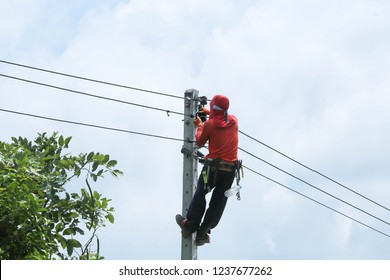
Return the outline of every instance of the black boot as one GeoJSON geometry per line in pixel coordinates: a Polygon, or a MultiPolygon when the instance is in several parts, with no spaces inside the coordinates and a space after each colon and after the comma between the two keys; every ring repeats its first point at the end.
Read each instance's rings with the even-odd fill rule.
{"type": "Polygon", "coordinates": [[[210,243],[210,238],[209,234],[210,232],[210,228],[202,225],[197,232],[196,238],[195,242],[197,246],[201,246],[205,244],[206,243],[210,243]]]}
{"type": "Polygon", "coordinates": [[[195,225],[194,222],[190,221],[187,219],[186,219],[179,214],[177,214],[175,218],[176,219],[176,223],[180,226],[182,235],[182,237],[186,239],[190,237],[191,237],[192,234],[197,231],[198,227],[198,226],[195,225]]]}

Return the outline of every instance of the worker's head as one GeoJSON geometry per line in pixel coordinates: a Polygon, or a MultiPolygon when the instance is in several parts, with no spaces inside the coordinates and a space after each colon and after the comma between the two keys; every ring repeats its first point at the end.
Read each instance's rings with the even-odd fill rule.
{"type": "Polygon", "coordinates": [[[229,100],[226,96],[222,95],[215,95],[212,100],[211,103],[211,108],[209,109],[213,109],[221,111],[227,111],[229,108],[229,104],[230,104],[229,100]]]}
{"type": "Polygon", "coordinates": [[[210,108],[209,119],[213,119],[215,127],[228,127],[232,126],[236,124],[236,119],[235,117],[228,114],[228,111],[230,103],[228,98],[226,96],[222,95],[215,95],[210,104],[210,108]]]}
{"type": "Polygon", "coordinates": [[[229,122],[228,115],[228,111],[230,103],[228,98],[226,96],[218,94],[214,96],[210,104],[210,113],[209,117],[213,119],[214,115],[221,115],[225,117],[226,122],[229,122]]]}
{"type": "Polygon", "coordinates": [[[217,111],[224,112],[222,113],[227,114],[227,110],[229,109],[229,104],[230,104],[229,100],[226,96],[222,95],[215,95],[212,100],[210,104],[210,117],[217,111]]]}

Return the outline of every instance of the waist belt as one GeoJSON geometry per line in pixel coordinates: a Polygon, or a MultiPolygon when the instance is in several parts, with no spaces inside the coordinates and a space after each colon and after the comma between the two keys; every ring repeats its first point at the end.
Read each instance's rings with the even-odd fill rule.
{"type": "Polygon", "coordinates": [[[205,166],[207,167],[211,167],[212,170],[231,171],[235,171],[237,167],[236,164],[237,163],[231,163],[224,161],[220,159],[209,159],[205,161],[205,166]]]}
{"type": "Polygon", "coordinates": [[[216,186],[217,178],[217,171],[237,172],[236,173],[236,174],[238,182],[240,177],[239,172],[242,167],[240,159],[233,163],[226,162],[218,158],[216,159],[206,159],[204,162],[204,166],[202,172],[203,179],[204,181],[204,187],[206,191],[206,193],[210,191],[212,187],[216,186]],[[213,172],[213,176],[209,181],[209,177],[211,173],[212,170],[213,172]],[[211,183],[211,188],[210,186],[211,183]]]}
{"type": "Polygon", "coordinates": [[[230,163],[220,162],[220,163],[216,165],[216,169],[218,170],[227,171],[235,171],[236,166],[235,165],[234,163],[230,163]]]}

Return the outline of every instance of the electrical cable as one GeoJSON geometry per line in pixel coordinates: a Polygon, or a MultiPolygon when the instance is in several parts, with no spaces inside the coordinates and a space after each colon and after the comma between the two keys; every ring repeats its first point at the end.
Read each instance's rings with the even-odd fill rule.
{"type": "Polygon", "coordinates": [[[13,76],[6,75],[0,73],[0,76],[3,77],[20,81],[33,84],[47,87],[52,88],[59,90],[66,91],[72,93],[104,100],[120,103],[135,106],[154,110],[166,112],[169,117],[170,113],[179,115],[183,115],[185,116],[186,114],[180,112],[168,110],[163,109],[151,106],[144,105],[136,103],[129,102],[118,99],[111,98],[92,94],[80,91],[70,89],[57,86],[39,82],[25,79],[13,76]]]}
{"type": "MultiPolygon", "coordinates": [[[[166,112],[169,116],[169,113],[173,113],[182,115],[186,115],[185,114],[177,112],[162,109],[154,107],[128,102],[121,100],[105,97],[95,95],[83,92],[60,87],[46,84],[16,77],[2,74],[0,76],[34,84],[45,86],[78,94],[96,98],[112,101],[145,108],[152,109],[166,112]]],[[[360,211],[377,219],[389,225],[390,223],[387,222],[351,204],[330,194],[331,193],[326,192],[319,188],[289,173],[262,159],[252,154],[247,151],[239,148],[244,152],[262,161],[283,172],[291,176],[296,179],[297,179],[310,186],[328,195],[345,203],[350,206],[355,208],[360,211]]],[[[44,118],[43,116],[34,116],[37,117],[44,118]]],[[[49,117],[45,119],[50,119],[49,117]]],[[[244,135],[248,136],[247,134],[244,135]]]]}
{"type": "MultiPolygon", "coordinates": [[[[194,141],[185,140],[177,138],[161,136],[159,135],[143,133],[127,130],[114,128],[98,125],[78,122],[60,119],[48,117],[27,113],[10,110],[0,108],[0,111],[7,113],[10,113],[30,117],[59,122],[75,125],[84,126],[101,129],[132,134],[140,135],[142,136],[151,137],[168,140],[174,141],[187,142],[192,142],[194,141]]],[[[366,224],[343,213],[316,200],[295,190],[252,169],[246,166],[243,167],[248,170],[260,176],[273,182],[290,190],[329,209],[354,221],[383,235],[390,237],[390,235],[387,234],[366,224]]]]}
{"type": "Polygon", "coordinates": [[[326,175],[316,170],[311,168],[304,164],[281,152],[274,148],[268,145],[249,135],[239,130],[240,133],[245,136],[259,143],[277,153],[296,163],[309,170],[323,177],[340,186],[357,195],[375,204],[388,211],[390,211],[390,208],[387,207],[383,205],[364,195],[363,195],[356,191],[333,179],[326,175]]]}
{"type": "Polygon", "coordinates": [[[293,189],[279,182],[252,169],[248,167],[243,165],[244,168],[268,180],[285,188],[308,199],[318,204],[335,212],[353,221],[358,223],[387,237],[390,237],[390,235],[385,233],[354,218],[335,209],[323,203],[293,189]]]}
{"type": "Polygon", "coordinates": [[[363,213],[372,217],[388,225],[390,225],[390,223],[366,211],[332,194],[323,190],[320,188],[296,176],[288,172],[261,158],[241,148],[238,149],[249,155],[263,162],[280,171],[298,180],[315,189],[339,201],[362,212],[363,213]]]}
{"type": "MultiPolygon", "coordinates": [[[[183,99],[183,97],[139,88],[122,85],[104,81],[58,72],[8,61],[0,60],[0,62],[12,65],[64,76],[112,86],[141,91],[165,96],[170,97],[183,99]]],[[[101,96],[51,85],[39,82],[29,80],[7,75],[0,74],[0,76],[21,81],[35,84],[82,95],[130,105],[166,112],[167,114],[171,113],[181,115],[186,115],[182,113],[149,106],[101,96]]],[[[38,118],[55,121],[104,129],[141,135],[146,136],[178,141],[187,141],[181,139],[161,136],[143,133],[120,129],[112,128],[96,125],[64,120],[52,118],[14,111],[2,109],[0,111],[17,114],[38,118]]],[[[325,175],[305,165],[281,152],[245,133],[239,130],[240,133],[249,138],[284,156],[285,157],[313,172],[318,174],[325,178],[358,195],[383,208],[390,211],[390,209],[359,193],[353,190],[325,175]]],[[[378,220],[390,225],[389,223],[355,206],[319,188],[276,166],[240,148],[240,150],[266,163],[275,168],[312,187],[346,204],[378,220]]]]}
{"type": "Polygon", "coordinates": [[[83,77],[65,73],[54,71],[22,64],[17,63],[3,60],[0,60],[1,63],[7,64],[11,65],[30,69],[48,73],[64,76],[68,77],[87,81],[112,86],[128,89],[133,90],[149,93],[174,98],[180,99],[184,99],[184,97],[174,95],[161,92],[144,89],[125,85],[118,84],[110,82],[94,79],[83,77]]]}
{"type": "Polygon", "coordinates": [[[9,113],[25,116],[37,118],[47,120],[59,122],[76,125],[89,127],[107,130],[126,133],[130,134],[134,134],[144,136],[158,138],[168,140],[184,142],[192,142],[192,141],[176,138],[163,136],[152,134],[144,133],[133,131],[115,128],[108,127],[99,125],[85,123],[79,122],[60,119],[49,117],[38,115],[27,113],[10,110],[0,108],[0,111],[4,112],[9,113]]]}

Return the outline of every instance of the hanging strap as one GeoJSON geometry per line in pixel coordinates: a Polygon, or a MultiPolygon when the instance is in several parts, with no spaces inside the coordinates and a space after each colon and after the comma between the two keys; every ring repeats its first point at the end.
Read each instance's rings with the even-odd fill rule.
{"type": "Polygon", "coordinates": [[[237,200],[241,200],[240,191],[240,190],[242,187],[240,185],[241,176],[244,177],[242,162],[242,160],[237,160],[236,163],[236,182],[238,189],[236,196],[237,196],[237,200]]]}

